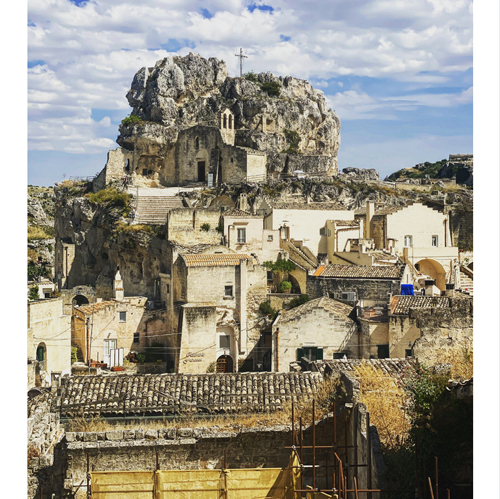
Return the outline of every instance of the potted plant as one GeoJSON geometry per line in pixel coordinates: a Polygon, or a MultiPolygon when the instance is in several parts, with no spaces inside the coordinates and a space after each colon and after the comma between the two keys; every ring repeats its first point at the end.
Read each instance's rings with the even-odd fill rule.
{"type": "Polygon", "coordinates": [[[290,293],[292,286],[291,282],[285,280],[281,282],[280,287],[280,292],[283,293],[290,293]]]}

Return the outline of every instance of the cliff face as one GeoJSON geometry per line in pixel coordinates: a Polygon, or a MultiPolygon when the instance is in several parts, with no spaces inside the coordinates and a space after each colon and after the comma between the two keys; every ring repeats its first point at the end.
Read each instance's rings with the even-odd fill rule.
{"type": "Polygon", "coordinates": [[[268,163],[280,153],[294,146],[290,152],[311,155],[324,155],[336,158],[340,143],[340,121],[337,115],[329,108],[322,92],[313,88],[307,81],[290,77],[277,77],[267,72],[240,78],[229,78],[224,62],[213,58],[207,60],[198,55],[191,53],[185,57],[170,57],[157,62],[153,68],[142,68],[135,75],[127,97],[133,114],[144,122],[125,125],[121,125],[117,143],[130,151],[137,143],[143,149],[147,142],[153,143],[156,153],[165,154],[169,147],[176,142],[178,131],[199,124],[219,127],[218,113],[229,107],[235,116],[235,145],[249,147],[268,153],[268,163]]]}

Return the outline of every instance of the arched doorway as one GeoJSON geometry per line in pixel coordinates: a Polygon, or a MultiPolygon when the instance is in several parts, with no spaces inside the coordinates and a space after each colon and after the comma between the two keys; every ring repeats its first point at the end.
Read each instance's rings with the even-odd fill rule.
{"type": "Polygon", "coordinates": [[[227,355],[221,355],[217,360],[217,372],[220,373],[230,373],[234,372],[233,360],[231,356],[227,355]]]}
{"type": "Polygon", "coordinates": [[[78,294],[73,298],[72,303],[75,306],[79,306],[87,304],[89,304],[89,301],[87,297],[83,295],[78,294]]]}
{"type": "Polygon", "coordinates": [[[435,280],[435,284],[441,291],[445,290],[446,280],[446,272],[441,264],[434,260],[430,259],[423,259],[416,263],[419,272],[430,277],[435,280]]]}
{"type": "Polygon", "coordinates": [[[46,347],[44,343],[40,343],[37,348],[36,353],[36,360],[40,363],[42,363],[46,361],[46,347]]]}

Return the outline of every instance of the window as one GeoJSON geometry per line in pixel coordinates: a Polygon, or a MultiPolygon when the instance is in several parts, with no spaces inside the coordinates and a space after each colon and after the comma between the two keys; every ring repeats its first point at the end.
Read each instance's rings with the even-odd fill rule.
{"type": "Polygon", "coordinates": [[[273,281],[273,271],[269,271],[268,269],[267,274],[267,280],[269,281],[273,281]]]}
{"type": "Polygon", "coordinates": [[[431,246],[433,247],[437,247],[438,245],[438,237],[437,235],[433,235],[431,238],[431,246]]]}
{"type": "Polygon", "coordinates": [[[133,343],[140,343],[140,334],[141,333],[137,332],[135,334],[134,332],[133,343]]]}
{"type": "Polygon", "coordinates": [[[224,291],[224,296],[227,297],[232,297],[233,295],[233,287],[232,285],[230,286],[225,286],[224,291]]]}
{"type": "Polygon", "coordinates": [[[119,312],[119,321],[122,322],[126,322],[126,313],[124,310],[123,312],[119,312]]]}
{"type": "Polygon", "coordinates": [[[405,357],[412,357],[412,350],[410,349],[405,349],[405,357]]]}
{"type": "Polygon", "coordinates": [[[195,148],[198,149],[199,149],[199,137],[196,137],[195,140],[195,148]]]}
{"type": "Polygon", "coordinates": [[[233,119],[232,115],[229,115],[229,129],[232,129],[233,127],[233,119]]]}
{"type": "Polygon", "coordinates": [[[113,339],[109,340],[104,340],[104,355],[106,356],[110,355],[110,350],[118,348],[117,347],[117,341],[116,339],[113,339]]]}
{"type": "Polygon", "coordinates": [[[142,171],[142,175],[145,176],[149,175],[148,174],[148,170],[147,169],[143,169],[142,171]]]}
{"type": "Polygon", "coordinates": [[[273,240],[273,235],[268,235],[268,240],[267,238],[268,242],[274,241],[273,240]]]}
{"type": "Polygon", "coordinates": [[[168,295],[170,292],[170,284],[166,284],[166,291],[168,295]]]}
{"type": "Polygon", "coordinates": [[[300,361],[304,357],[310,361],[323,360],[323,347],[303,347],[297,349],[297,360],[300,361]]]}
{"type": "Polygon", "coordinates": [[[223,128],[227,128],[227,115],[224,114],[223,117],[223,128]]]}
{"type": "Polygon", "coordinates": [[[238,228],[237,231],[237,242],[240,243],[246,243],[246,229],[244,228],[238,228]]]}
{"type": "Polygon", "coordinates": [[[228,335],[223,335],[219,336],[219,348],[225,348],[229,349],[230,347],[230,336],[228,335]]]}
{"type": "Polygon", "coordinates": [[[320,229],[320,235],[322,236],[326,236],[327,234],[327,229],[324,227],[320,229]]]}
{"type": "Polygon", "coordinates": [[[411,247],[412,245],[412,236],[408,235],[407,235],[405,236],[404,237],[404,247],[411,247]]]}
{"type": "Polygon", "coordinates": [[[351,301],[356,301],[356,292],[342,292],[341,297],[342,300],[351,301]]]}

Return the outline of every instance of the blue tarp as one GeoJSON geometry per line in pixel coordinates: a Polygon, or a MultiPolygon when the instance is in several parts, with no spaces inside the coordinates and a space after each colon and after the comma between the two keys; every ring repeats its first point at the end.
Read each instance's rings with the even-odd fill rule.
{"type": "Polygon", "coordinates": [[[401,295],[407,295],[414,296],[414,288],[412,284],[401,284],[401,295]]]}

